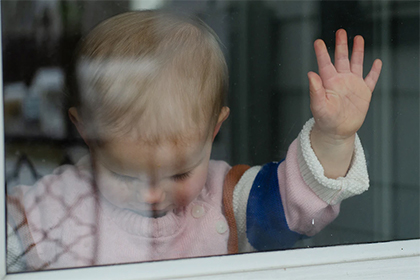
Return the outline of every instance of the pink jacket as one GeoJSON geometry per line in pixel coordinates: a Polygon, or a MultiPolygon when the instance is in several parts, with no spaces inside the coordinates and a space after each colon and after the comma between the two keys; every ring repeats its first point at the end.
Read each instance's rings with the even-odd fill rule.
{"type": "MultiPolygon", "coordinates": [[[[125,209],[118,208],[110,203],[93,189],[89,158],[84,158],[75,166],[62,166],[51,175],[45,176],[34,186],[18,186],[8,200],[9,222],[18,234],[25,252],[25,259],[29,270],[60,268],[135,262],[201,256],[226,254],[229,231],[222,201],[223,183],[226,175],[231,168],[228,164],[222,161],[211,161],[206,185],[197,199],[185,208],[179,209],[160,218],[147,218],[125,209]]],[[[313,235],[334,219],[339,213],[339,200],[334,205],[322,198],[331,196],[316,194],[317,182],[308,182],[316,187],[308,186],[307,182],[317,177],[307,175],[314,172],[305,158],[305,147],[301,148],[299,141],[295,140],[289,148],[287,159],[280,164],[277,170],[278,186],[287,226],[290,231],[305,235],[313,235]]],[[[247,238],[247,216],[246,207],[251,189],[261,187],[252,185],[261,167],[253,167],[246,172],[236,186],[232,203],[234,208],[239,240],[240,252],[255,250],[247,238]]],[[[334,192],[334,197],[340,196],[346,189],[333,189],[328,192],[334,192]]]]}

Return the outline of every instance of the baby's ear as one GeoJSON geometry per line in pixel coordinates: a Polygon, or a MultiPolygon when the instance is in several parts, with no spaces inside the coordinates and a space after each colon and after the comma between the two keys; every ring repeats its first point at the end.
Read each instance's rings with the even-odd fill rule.
{"type": "Polygon", "coordinates": [[[228,117],[230,113],[230,109],[226,106],[224,106],[221,110],[221,111],[219,115],[217,123],[214,130],[213,139],[214,141],[214,139],[218,133],[223,123],[228,117]]]}
{"type": "Polygon", "coordinates": [[[85,133],[85,128],[83,123],[80,117],[76,108],[75,107],[71,107],[70,109],[69,107],[68,113],[69,117],[72,122],[76,127],[80,135],[83,139],[87,145],[89,145],[88,144],[85,133]]]}

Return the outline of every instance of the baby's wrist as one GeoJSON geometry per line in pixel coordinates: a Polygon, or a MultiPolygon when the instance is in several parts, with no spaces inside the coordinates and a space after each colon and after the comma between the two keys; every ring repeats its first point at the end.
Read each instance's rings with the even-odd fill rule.
{"type": "Polygon", "coordinates": [[[311,143],[315,142],[318,143],[322,143],[323,145],[332,147],[337,146],[337,147],[342,146],[352,146],[354,145],[355,137],[356,133],[350,134],[345,136],[333,133],[327,133],[321,130],[317,124],[316,121],[310,133],[310,135],[311,143]]]}
{"type": "Polygon", "coordinates": [[[355,142],[355,135],[345,138],[337,138],[331,137],[320,131],[314,127],[311,132],[310,137],[311,146],[315,154],[322,166],[324,170],[324,176],[328,178],[335,179],[339,177],[344,177],[348,170],[353,155],[355,142]]]}

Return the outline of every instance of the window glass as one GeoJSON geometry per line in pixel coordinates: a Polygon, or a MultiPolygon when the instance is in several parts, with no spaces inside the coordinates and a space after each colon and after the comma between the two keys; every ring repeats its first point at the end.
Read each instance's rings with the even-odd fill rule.
{"type": "MultiPolygon", "coordinates": [[[[187,181],[204,186],[198,175],[208,169],[205,163],[209,147],[195,142],[189,148],[177,149],[167,147],[145,151],[126,138],[119,142],[91,144],[93,140],[84,134],[84,122],[67,110],[73,106],[72,94],[78,91],[75,53],[82,38],[99,23],[113,16],[130,11],[162,9],[199,18],[217,34],[229,71],[229,90],[225,101],[231,112],[213,142],[210,158],[227,162],[231,165],[242,164],[257,166],[284,159],[291,144],[298,136],[305,122],[311,118],[308,71],[318,71],[313,42],[320,37],[326,43],[330,56],[334,58],[335,32],[341,28],[346,29],[351,53],[354,36],[363,35],[365,42],[364,75],[368,73],[375,58],[381,58],[383,66],[365,121],[358,133],[363,146],[370,182],[369,191],[343,201],[337,218],[313,237],[299,236],[293,231],[287,234],[287,241],[271,247],[265,243],[257,250],[267,250],[361,243],[419,238],[419,47],[419,3],[415,1],[174,1],[167,0],[88,1],[2,1],[2,34],[5,153],[5,172],[8,220],[7,269],[8,273],[91,265],[115,264],[115,254],[121,263],[224,254],[228,252],[228,234],[232,229],[224,199],[225,193],[215,190],[217,203],[211,198],[184,203],[192,224],[201,228],[189,237],[188,226],[180,222],[178,212],[169,220],[164,209],[138,209],[127,201],[138,193],[122,195],[123,191],[101,186],[117,181],[123,186],[147,183],[152,185],[154,181],[131,166],[157,158],[163,162],[178,159],[181,167],[167,169],[162,177],[176,187],[187,181]],[[101,169],[109,176],[100,180],[89,171],[101,169]],[[198,248],[185,244],[186,240],[206,245],[198,248]],[[206,237],[207,227],[214,231],[214,239],[206,237]],[[103,160],[96,162],[87,155],[93,153],[103,160]],[[197,223],[209,216],[212,222],[197,223]],[[183,241],[170,237],[178,234],[183,241]],[[211,209],[223,206],[217,213],[211,209]],[[123,213],[118,208],[131,209],[123,213]],[[103,162],[113,162],[111,167],[103,162]]],[[[164,195],[152,188],[148,194],[152,199],[164,195]]],[[[246,201],[234,207],[233,211],[246,211],[246,201]]],[[[243,236],[239,235],[239,246],[246,252],[254,250],[241,243],[243,236]]],[[[285,219],[291,217],[280,210],[287,206],[276,203],[285,219]]],[[[191,186],[191,196],[196,198],[199,192],[191,186]]],[[[93,70],[88,68],[83,77],[90,77],[93,70]]],[[[325,208],[336,213],[338,206],[325,208]]],[[[127,67],[116,67],[122,73],[127,67]]],[[[251,168],[247,174],[258,174],[251,168]]],[[[226,186],[220,178],[219,187],[226,186]]],[[[172,188],[171,196],[178,195],[172,188]]],[[[162,106],[162,112],[171,108],[162,106]]]]}

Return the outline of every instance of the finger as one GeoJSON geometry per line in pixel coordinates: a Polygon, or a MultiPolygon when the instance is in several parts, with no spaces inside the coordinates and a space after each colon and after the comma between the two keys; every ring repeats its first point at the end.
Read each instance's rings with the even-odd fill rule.
{"type": "Polygon", "coordinates": [[[347,34],[345,30],[341,29],[336,32],[336,36],[335,57],[335,65],[337,72],[341,73],[350,71],[350,67],[348,55],[348,49],[347,34]]]}
{"type": "Polygon", "coordinates": [[[373,91],[379,78],[382,66],[382,62],[380,59],[376,59],[374,62],[372,67],[368,75],[366,76],[365,81],[366,84],[373,93],[373,91]]]}
{"type": "Polygon", "coordinates": [[[314,42],[314,47],[316,55],[318,65],[319,73],[322,79],[322,80],[326,80],[332,77],[337,74],[336,70],[333,64],[332,63],[325,44],[323,40],[319,39],[314,42]]]}
{"type": "Polygon", "coordinates": [[[351,72],[359,76],[359,77],[363,77],[363,69],[364,49],[364,40],[362,36],[358,35],[354,39],[353,49],[351,59],[351,72]]]}
{"type": "Polygon", "coordinates": [[[312,111],[313,114],[318,111],[323,108],[325,101],[325,89],[323,85],[321,77],[317,74],[312,71],[308,73],[309,84],[310,96],[310,103],[312,111]]]}

